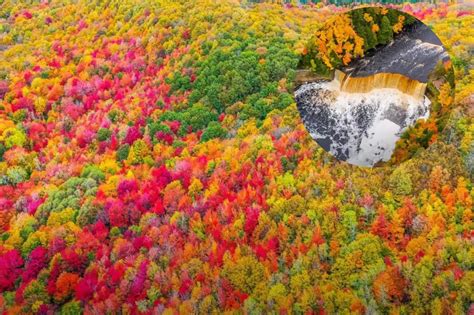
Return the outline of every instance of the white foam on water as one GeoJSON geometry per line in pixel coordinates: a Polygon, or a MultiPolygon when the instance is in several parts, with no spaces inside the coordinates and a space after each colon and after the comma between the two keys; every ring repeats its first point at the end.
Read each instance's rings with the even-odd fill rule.
{"type": "MultiPolygon", "coordinates": [[[[351,93],[339,91],[340,83],[336,80],[328,82],[319,82],[305,84],[295,92],[295,96],[304,99],[307,104],[306,109],[310,111],[319,106],[327,106],[331,119],[313,122],[313,124],[336,123],[328,128],[314,128],[309,131],[314,140],[331,139],[330,152],[337,157],[339,152],[346,152],[347,162],[361,166],[372,166],[381,161],[388,161],[391,157],[397,141],[405,130],[416,123],[420,119],[428,119],[430,102],[426,96],[420,99],[391,88],[375,89],[366,93],[351,93]],[[341,136],[349,140],[340,142],[341,136]],[[324,135],[317,131],[324,130],[324,135]],[[360,115],[362,111],[366,111],[364,115],[360,115]]],[[[307,119],[302,118],[308,128],[307,119]]]]}
{"type": "Polygon", "coordinates": [[[392,153],[395,148],[396,141],[399,139],[398,135],[401,130],[400,126],[387,119],[382,119],[384,120],[377,121],[367,130],[368,136],[364,136],[356,153],[347,160],[349,163],[362,166],[370,166],[380,161],[386,161],[390,159],[392,153]]]}

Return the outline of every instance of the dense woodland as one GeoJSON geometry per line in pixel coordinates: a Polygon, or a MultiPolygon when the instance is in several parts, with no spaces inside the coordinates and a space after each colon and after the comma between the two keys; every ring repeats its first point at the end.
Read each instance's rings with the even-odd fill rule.
{"type": "MultiPolygon", "coordinates": [[[[474,150],[473,98],[474,80],[472,45],[473,14],[458,5],[410,4],[394,6],[430,25],[450,52],[456,82],[454,98],[449,84],[439,90],[438,101],[449,110],[441,129],[435,124],[426,143],[412,141],[393,164],[375,168],[360,168],[337,161],[313,141],[300,120],[291,92],[297,66],[317,32],[329,18],[348,9],[331,5],[253,4],[230,1],[90,0],[22,3],[5,2],[0,5],[0,312],[7,314],[136,314],[243,313],[346,314],[352,313],[413,314],[464,314],[474,312],[473,186],[474,150]]],[[[384,18],[371,20],[371,30],[389,31],[384,18]]],[[[374,44],[363,39],[361,51],[374,44]]]]}
{"type": "Polygon", "coordinates": [[[300,60],[300,67],[310,68],[316,73],[322,75],[328,75],[333,69],[349,65],[352,60],[364,57],[364,55],[378,47],[389,44],[394,38],[398,34],[410,27],[417,20],[413,16],[404,12],[383,7],[362,7],[343,14],[339,14],[329,18],[324,22],[323,26],[316,31],[313,37],[308,42],[300,60]]]}

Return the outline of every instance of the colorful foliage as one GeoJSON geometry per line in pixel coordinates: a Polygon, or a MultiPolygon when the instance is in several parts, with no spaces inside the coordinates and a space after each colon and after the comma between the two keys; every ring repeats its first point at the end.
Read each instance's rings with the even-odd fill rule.
{"type": "MultiPolygon", "coordinates": [[[[472,119],[467,112],[472,81],[472,57],[468,52],[473,15],[454,5],[425,5],[397,6],[431,24],[452,53],[458,92],[454,99],[445,87],[439,103],[456,108],[436,142],[405,163],[371,169],[359,168],[336,161],[313,141],[302,124],[290,93],[299,53],[325,19],[348,8],[308,4],[303,6],[203,1],[182,2],[122,0],[102,1],[5,2],[0,8],[0,309],[1,313],[82,313],[218,313],[243,311],[249,313],[472,313],[473,253],[472,119]],[[453,30],[463,30],[465,36],[452,35],[453,30]]],[[[361,16],[382,39],[393,35],[385,22],[361,16]]],[[[359,47],[342,46],[343,53],[360,54],[359,47]]],[[[348,26],[340,36],[356,38],[348,26]]],[[[388,18],[391,26],[400,21],[388,18]]]]}

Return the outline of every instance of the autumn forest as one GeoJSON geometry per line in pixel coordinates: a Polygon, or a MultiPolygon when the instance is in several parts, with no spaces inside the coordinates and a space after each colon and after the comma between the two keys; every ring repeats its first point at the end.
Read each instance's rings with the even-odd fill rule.
{"type": "Polygon", "coordinates": [[[348,7],[317,3],[250,3],[242,1],[89,0],[91,1],[7,1],[0,3],[0,313],[7,314],[474,314],[473,182],[474,164],[474,92],[473,46],[474,12],[461,4],[389,4],[355,16],[348,7]],[[434,116],[418,124],[398,142],[395,157],[383,167],[358,167],[339,161],[313,141],[300,119],[293,95],[295,77],[303,65],[323,75],[388,42],[417,18],[430,27],[440,38],[451,58],[437,70],[447,83],[429,86],[434,116]],[[330,33],[323,26],[331,18],[341,32],[330,33]],[[405,13],[394,16],[386,8],[399,9],[405,13]]]}

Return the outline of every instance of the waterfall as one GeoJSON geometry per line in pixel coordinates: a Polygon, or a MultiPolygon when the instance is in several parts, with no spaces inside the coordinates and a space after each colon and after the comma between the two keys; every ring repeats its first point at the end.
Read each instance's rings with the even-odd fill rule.
{"type": "Polygon", "coordinates": [[[397,73],[378,73],[363,77],[354,77],[339,70],[336,70],[334,79],[338,81],[340,85],[340,91],[351,93],[367,93],[375,89],[381,89],[385,88],[396,89],[402,93],[410,95],[417,99],[422,99],[424,95],[426,87],[426,84],[397,73]]]}
{"type": "Polygon", "coordinates": [[[306,80],[295,92],[297,106],[306,128],[316,142],[338,159],[360,166],[372,166],[380,162],[389,160],[402,133],[412,126],[420,119],[427,119],[430,114],[430,101],[424,94],[431,74],[441,62],[448,60],[449,56],[439,40],[429,27],[417,21],[387,44],[375,48],[363,57],[355,59],[345,66],[335,71],[332,81],[322,80],[311,82],[305,79],[313,77],[307,75],[301,76],[301,80],[306,80]]]}
{"type": "Polygon", "coordinates": [[[352,78],[339,71],[332,81],[323,81],[304,84],[295,91],[296,102],[304,124],[314,140],[338,159],[360,166],[372,166],[382,161],[388,161],[391,157],[397,141],[405,130],[416,123],[417,119],[427,119],[429,115],[430,100],[424,95],[425,84],[409,79],[397,74],[377,74],[370,77],[360,78],[352,78]]]}

